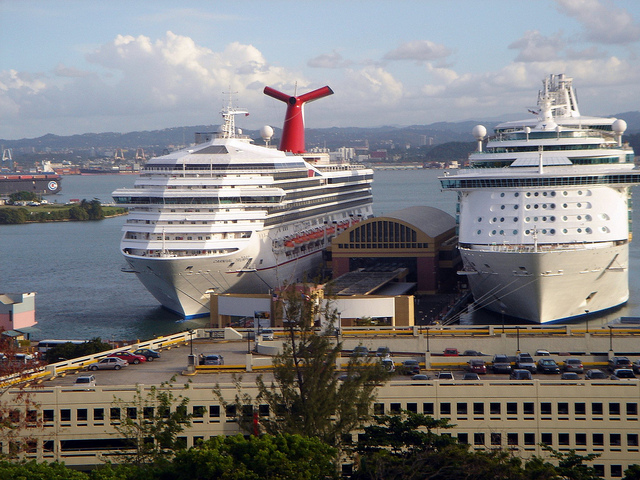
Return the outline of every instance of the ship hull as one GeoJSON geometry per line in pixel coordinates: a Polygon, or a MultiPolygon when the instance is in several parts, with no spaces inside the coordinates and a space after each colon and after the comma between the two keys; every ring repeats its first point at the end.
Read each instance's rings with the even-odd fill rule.
{"type": "Polygon", "coordinates": [[[477,306],[533,322],[546,323],[601,311],[624,304],[629,299],[628,278],[628,242],[620,245],[610,243],[601,245],[595,244],[581,248],[523,252],[484,248],[461,248],[461,253],[472,292],[477,306]]]}
{"type": "Polygon", "coordinates": [[[19,192],[24,191],[30,192],[39,195],[50,195],[58,193],[61,189],[61,177],[56,174],[43,174],[31,175],[11,174],[9,175],[0,175],[0,195],[8,195],[19,192]]]}
{"type": "Polygon", "coordinates": [[[319,272],[322,261],[322,249],[289,259],[285,254],[272,251],[270,241],[261,241],[256,234],[255,239],[245,248],[231,255],[180,257],[161,257],[147,258],[129,255],[125,257],[131,269],[149,292],[167,309],[185,318],[192,318],[210,315],[210,294],[222,294],[226,293],[245,294],[269,293],[275,287],[280,285],[314,279],[319,272]]]}

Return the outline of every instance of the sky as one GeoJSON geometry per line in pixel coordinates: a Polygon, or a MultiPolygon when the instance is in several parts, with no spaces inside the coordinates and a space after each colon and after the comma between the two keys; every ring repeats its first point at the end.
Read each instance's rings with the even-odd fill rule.
{"type": "Polygon", "coordinates": [[[266,85],[288,94],[302,94],[328,84],[335,93],[305,106],[305,120],[307,128],[399,126],[479,119],[498,119],[506,115],[521,113],[534,106],[543,77],[561,72],[573,78],[582,115],[610,115],[640,109],[640,0],[384,0],[265,1],[239,0],[0,0],[0,139],[34,138],[47,134],[65,135],[108,132],[126,132],[221,123],[220,110],[232,100],[234,105],[249,110],[250,116],[238,120],[238,128],[257,129],[264,125],[282,127],[286,105],[262,93],[266,85]]]}

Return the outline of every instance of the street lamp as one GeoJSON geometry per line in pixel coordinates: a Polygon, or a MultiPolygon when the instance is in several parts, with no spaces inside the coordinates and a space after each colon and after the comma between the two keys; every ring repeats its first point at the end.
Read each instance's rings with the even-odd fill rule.
{"type": "Polygon", "coordinates": [[[189,329],[190,337],[190,355],[193,355],[193,337],[194,331],[192,328],[190,331],[189,329]]]}
{"type": "Polygon", "coordinates": [[[519,335],[520,326],[516,326],[517,340],[517,351],[519,354],[520,350],[519,335]]]}
{"type": "Polygon", "coordinates": [[[613,352],[612,339],[613,335],[612,334],[613,328],[610,324],[608,327],[609,329],[610,335],[609,333],[610,345],[610,351],[613,352]]]}
{"type": "Polygon", "coordinates": [[[427,325],[426,330],[426,350],[429,354],[430,351],[429,340],[429,328],[427,325]]]}

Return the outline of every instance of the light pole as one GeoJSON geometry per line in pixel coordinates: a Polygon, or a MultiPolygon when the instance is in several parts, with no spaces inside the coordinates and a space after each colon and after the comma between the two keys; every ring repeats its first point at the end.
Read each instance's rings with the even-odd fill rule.
{"type": "Polygon", "coordinates": [[[519,334],[520,326],[516,326],[517,340],[517,353],[521,352],[520,351],[519,334]]]}
{"type": "Polygon", "coordinates": [[[192,328],[190,331],[189,329],[190,337],[190,355],[193,355],[193,335],[194,331],[192,328]]]}
{"type": "Polygon", "coordinates": [[[610,335],[609,333],[610,345],[610,352],[613,352],[612,340],[613,336],[612,334],[613,328],[610,324],[608,327],[609,329],[610,335]]]}
{"type": "Polygon", "coordinates": [[[429,354],[430,350],[429,339],[429,328],[427,325],[426,330],[426,345],[427,349],[426,350],[429,354]]]}

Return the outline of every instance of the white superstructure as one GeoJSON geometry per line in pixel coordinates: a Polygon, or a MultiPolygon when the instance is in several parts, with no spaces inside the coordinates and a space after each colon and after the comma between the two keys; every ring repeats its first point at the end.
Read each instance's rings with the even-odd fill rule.
{"type": "Polygon", "coordinates": [[[443,188],[458,191],[459,246],[466,274],[477,305],[515,317],[542,323],[583,315],[617,306],[628,301],[628,246],[630,239],[630,187],[640,182],[640,172],[635,169],[633,150],[620,139],[627,126],[623,120],[580,116],[571,79],[561,75],[552,75],[543,81],[543,89],[539,92],[537,117],[527,120],[503,123],[495,127],[495,134],[483,145],[486,129],[480,125],[472,131],[478,142],[478,149],[470,157],[470,166],[440,178],[443,188]]]}
{"type": "MultiPolygon", "coordinates": [[[[314,279],[319,272],[323,252],[331,237],[356,222],[372,215],[372,170],[357,165],[330,164],[326,154],[293,154],[253,144],[235,128],[234,115],[246,112],[229,107],[222,111],[224,122],[218,134],[196,134],[196,144],[186,149],[150,159],[132,189],[118,189],[113,194],[115,202],[130,209],[123,231],[121,250],[132,271],[163,306],[187,318],[209,314],[210,293],[265,293],[285,283],[314,279]]],[[[273,131],[265,127],[263,135],[273,131]]]]}

